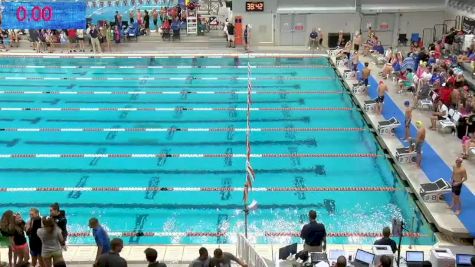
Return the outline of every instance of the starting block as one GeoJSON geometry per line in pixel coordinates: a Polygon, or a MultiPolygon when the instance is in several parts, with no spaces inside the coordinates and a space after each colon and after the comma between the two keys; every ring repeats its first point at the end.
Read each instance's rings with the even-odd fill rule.
{"type": "Polygon", "coordinates": [[[401,125],[399,121],[394,117],[391,118],[391,119],[383,121],[380,121],[378,124],[378,131],[380,135],[394,135],[394,130],[400,126],[401,125]]]}
{"type": "Polygon", "coordinates": [[[374,100],[368,100],[364,101],[364,110],[367,112],[374,112],[376,107],[377,102],[374,100]]]}
{"type": "MultiPolygon", "coordinates": [[[[364,84],[359,83],[355,83],[354,85],[353,83],[353,86],[351,90],[353,94],[361,94],[366,93],[367,89],[364,85],[364,84]]],[[[369,85],[368,86],[369,88],[369,85]]]]}
{"type": "Polygon", "coordinates": [[[414,163],[416,162],[417,155],[416,151],[412,150],[408,147],[406,148],[397,148],[396,151],[396,158],[398,162],[403,164],[414,163]]]}
{"type": "Polygon", "coordinates": [[[337,67],[346,67],[346,65],[348,61],[347,59],[343,59],[341,60],[337,60],[336,63],[337,67]]]}
{"type": "Polygon", "coordinates": [[[421,184],[420,192],[419,190],[420,195],[425,202],[439,202],[443,201],[443,195],[451,192],[451,185],[446,181],[442,178],[441,178],[437,180],[437,181],[429,183],[421,184]]]}
{"type": "Polygon", "coordinates": [[[328,50],[328,52],[329,56],[334,57],[342,50],[340,49],[330,49],[332,50],[328,50]]]}
{"type": "Polygon", "coordinates": [[[344,78],[347,79],[355,79],[356,77],[356,72],[348,70],[345,70],[343,74],[344,78]]]}

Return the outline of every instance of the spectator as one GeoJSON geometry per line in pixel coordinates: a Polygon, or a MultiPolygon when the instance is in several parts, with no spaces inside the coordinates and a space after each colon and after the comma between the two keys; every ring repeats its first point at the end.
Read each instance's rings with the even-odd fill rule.
{"type": "Polygon", "coordinates": [[[326,247],[326,231],[324,225],[316,222],[317,215],[316,211],[310,209],[309,214],[309,218],[310,222],[308,224],[304,225],[301,231],[300,237],[304,240],[304,251],[311,252],[322,252],[326,247]]]}
{"type": "Polygon", "coordinates": [[[120,13],[118,12],[120,11],[116,11],[114,18],[115,25],[119,27],[121,27],[122,23],[122,17],[120,13]]]}
{"type": "Polygon", "coordinates": [[[100,34],[96,26],[92,24],[89,34],[91,38],[91,43],[94,55],[95,54],[97,50],[100,53],[102,53],[102,51],[99,39],[100,35],[99,37],[100,34]]]}
{"type": "Polygon", "coordinates": [[[75,29],[69,29],[67,32],[68,37],[69,41],[69,53],[76,52],[76,47],[77,39],[77,30],[75,29]]]}
{"type": "Polygon", "coordinates": [[[337,259],[335,267],[346,267],[347,265],[347,261],[345,257],[346,256],[339,256],[337,259]]]}
{"type": "Polygon", "coordinates": [[[431,125],[430,129],[432,130],[436,130],[437,128],[437,121],[444,120],[446,120],[448,117],[448,110],[447,106],[443,103],[441,99],[439,97],[439,99],[437,102],[437,107],[436,112],[433,112],[431,118],[431,125]]]}
{"type": "Polygon", "coordinates": [[[43,219],[43,228],[37,229],[37,234],[40,239],[42,243],[42,247],[41,256],[44,262],[44,266],[51,267],[52,265],[57,266],[59,263],[64,265],[64,261],[62,253],[62,247],[64,247],[64,240],[62,232],[55,221],[52,217],[48,217],[43,219]]]}
{"type": "Polygon", "coordinates": [[[167,265],[163,263],[158,262],[157,260],[158,254],[156,250],[152,248],[146,248],[144,252],[148,263],[148,267],[167,267],[167,265]]]}
{"type": "Polygon", "coordinates": [[[378,266],[383,267],[391,267],[392,263],[392,258],[386,255],[382,255],[380,258],[380,262],[378,266]]]}
{"type": "Polygon", "coordinates": [[[12,262],[13,258],[13,245],[11,241],[13,235],[15,222],[15,217],[13,211],[9,210],[8,210],[3,213],[0,223],[0,232],[2,236],[3,237],[7,238],[8,248],[8,260],[9,266],[14,266],[11,264],[16,264],[16,261],[12,262]]]}
{"type": "Polygon", "coordinates": [[[68,234],[67,229],[67,221],[66,217],[65,212],[64,210],[60,210],[60,207],[58,203],[56,202],[57,203],[53,203],[50,207],[50,216],[54,221],[61,231],[62,237],[63,235],[64,242],[66,242],[68,234]]]}
{"type": "Polygon", "coordinates": [[[374,244],[375,245],[386,245],[390,246],[393,253],[395,253],[397,249],[397,246],[395,241],[390,238],[391,232],[390,228],[388,227],[384,227],[383,230],[382,235],[383,233],[383,238],[380,239],[375,241],[374,244]]]}
{"type": "Polygon", "coordinates": [[[229,21],[226,27],[226,31],[228,43],[228,47],[232,47],[233,48],[235,47],[234,40],[234,31],[235,29],[234,25],[230,22],[229,21]]]}
{"type": "Polygon", "coordinates": [[[38,261],[40,266],[43,266],[43,261],[41,257],[42,245],[41,241],[37,234],[37,232],[42,226],[41,218],[39,214],[39,210],[35,208],[30,208],[30,219],[26,225],[26,233],[29,238],[30,254],[32,258],[32,265],[35,267],[38,261]]]}
{"type": "Polygon", "coordinates": [[[109,252],[110,250],[110,240],[108,235],[106,231],[99,223],[98,219],[96,218],[91,218],[89,221],[89,226],[92,230],[93,234],[97,247],[97,251],[95,260],[96,264],[98,260],[101,255],[109,252]]]}
{"type": "Polygon", "coordinates": [[[223,252],[221,249],[217,248],[214,252],[214,257],[210,260],[209,267],[231,267],[231,261],[233,261],[237,263],[243,267],[247,267],[248,265],[241,260],[236,257],[232,254],[231,253],[223,252]]]}
{"type": "Polygon", "coordinates": [[[78,29],[76,33],[77,34],[77,38],[79,46],[79,52],[85,52],[84,37],[85,36],[84,31],[83,29],[78,29]]]}
{"type": "Polygon", "coordinates": [[[199,257],[191,262],[189,266],[190,267],[208,267],[210,261],[207,249],[203,247],[202,246],[199,250],[199,257]]]}
{"type": "Polygon", "coordinates": [[[150,35],[150,18],[149,13],[146,9],[145,11],[145,14],[143,19],[144,21],[144,27],[147,35],[150,35]]]}
{"type": "Polygon", "coordinates": [[[26,224],[19,213],[14,214],[15,221],[14,222],[14,226],[11,228],[15,231],[13,231],[13,250],[17,259],[17,263],[20,264],[26,262],[28,262],[29,258],[29,249],[26,237],[25,236],[25,226],[26,224]]]}
{"type": "MultiPolygon", "coordinates": [[[[155,27],[155,30],[158,34],[158,29],[159,29],[158,25],[158,21],[159,13],[157,9],[155,7],[152,12],[153,23],[155,27]]],[[[163,20],[162,21],[163,23],[163,20]]]]}
{"type": "Polygon", "coordinates": [[[471,266],[474,267],[475,267],[475,256],[472,256],[471,259],[471,266]]]}
{"type": "Polygon", "coordinates": [[[122,239],[118,238],[114,238],[110,243],[111,250],[107,253],[101,255],[95,265],[95,267],[127,267],[127,263],[126,260],[119,255],[123,248],[123,243],[122,239]]]}

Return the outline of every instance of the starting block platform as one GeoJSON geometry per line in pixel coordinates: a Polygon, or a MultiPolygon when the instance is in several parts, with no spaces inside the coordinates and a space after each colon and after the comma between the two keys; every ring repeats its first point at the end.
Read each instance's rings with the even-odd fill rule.
{"type": "Polygon", "coordinates": [[[394,117],[391,118],[391,119],[383,121],[378,122],[378,131],[380,135],[394,135],[394,130],[400,126],[401,125],[399,121],[394,117]]]}
{"type": "Polygon", "coordinates": [[[377,102],[374,100],[365,100],[364,103],[364,110],[367,112],[373,112],[375,111],[377,102]]]}
{"type": "Polygon", "coordinates": [[[396,151],[396,155],[395,155],[398,162],[404,164],[411,163],[415,163],[416,161],[417,155],[416,151],[412,150],[408,147],[406,148],[397,148],[396,151]]]}
{"type": "Polygon", "coordinates": [[[343,75],[345,79],[356,79],[356,72],[354,71],[348,70],[344,70],[344,71],[343,75]]]}
{"type": "MultiPolygon", "coordinates": [[[[356,83],[354,83],[351,90],[353,94],[361,94],[366,93],[367,89],[364,84],[356,83]]],[[[369,88],[369,85],[368,86],[369,88]]]]}
{"type": "Polygon", "coordinates": [[[443,195],[446,194],[450,193],[452,188],[450,184],[442,178],[441,178],[434,182],[421,184],[420,191],[419,190],[420,195],[425,202],[431,202],[429,203],[438,202],[442,202],[443,200],[443,195]]]}

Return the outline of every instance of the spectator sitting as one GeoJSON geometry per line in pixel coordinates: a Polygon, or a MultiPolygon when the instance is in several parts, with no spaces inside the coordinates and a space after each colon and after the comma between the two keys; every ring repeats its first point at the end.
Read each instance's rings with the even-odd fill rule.
{"type": "Polygon", "coordinates": [[[110,244],[111,249],[108,253],[104,254],[103,254],[99,257],[97,262],[94,267],[111,267],[109,266],[118,267],[127,267],[127,263],[126,260],[119,255],[123,248],[123,243],[122,239],[118,238],[113,238],[110,244]]]}
{"type": "Polygon", "coordinates": [[[335,267],[346,267],[347,265],[347,261],[345,257],[346,256],[339,256],[337,259],[335,267]]]}
{"type": "Polygon", "coordinates": [[[378,266],[383,267],[391,267],[392,263],[392,261],[391,257],[390,257],[386,255],[382,255],[380,259],[380,262],[378,266]]]}
{"type": "Polygon", "coordinates": [[[389,227],[384,227],[383,230],[382,235],[383,233],[383,238],[380,239],[375,241],[374,244],[375,245],[386,245],[390,246],[393,253],[395,253],[397,249],[396,242],[390,238],[391,232],[389,227]]]}
{"type": "Polygon", "coordinates": [[[203,247],[202,246],[199,250],[199,257],[191,262],[189,265],[189,267],[208,267],[210,261],[207,249],[203,247]]]}
{"type": "Polygon", "coordinates": [[[167,265],[163,263],[158,262],[157,260],[158,254],[156,250],[152,248],[146,248],[144,252],[148,263],[148,267],[167,267],[167,265]]]}

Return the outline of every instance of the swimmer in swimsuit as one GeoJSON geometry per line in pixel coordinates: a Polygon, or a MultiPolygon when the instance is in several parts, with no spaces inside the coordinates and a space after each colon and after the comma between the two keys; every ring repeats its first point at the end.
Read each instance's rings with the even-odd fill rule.
{"type": "Polygon", "coordinates": [[[378,92],[378,96],[375,101],[376,101],[376,106],[377,114],[381,115],[383,108],[383,106],[385,94],[388,90],[388,88],[386,84],[382,81],[379,82],[378,92]]]}
{"type": "Polygon", "coordinates": [[[408,140],[410,137],[410,129],[412,117],[412,109],[410,106],[410,101],[406,100],[404,103],[405,108],[405,140],[408,140]]]}
{"type": "Polygon", "coordinates": [[[416,161],[417,167],[421,168],[422,154],[422,147],[424,143],[425,140],[426,130],[422,122],[423,121],[416,121],[417,134],[416,138],[415,147],[416,154],[417,152],[416,161]]]}
{"type": "Polygon", "coordinates": [[[455,209],[455,213],[456,215],[460,215],[461,211],[461,205],[460,196],[463,183],[467,180],[467,174],[466,170],[462,165],[463,159],[461,158],[457,158],[455,162],[456,163],[453,167],[452,182],[451,181],[452,187],[452,196],[453,201],[450,207],[451,209],[455,209]]]}

